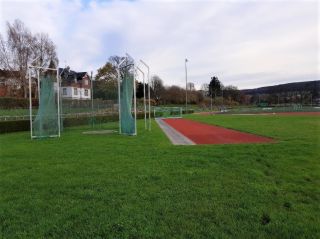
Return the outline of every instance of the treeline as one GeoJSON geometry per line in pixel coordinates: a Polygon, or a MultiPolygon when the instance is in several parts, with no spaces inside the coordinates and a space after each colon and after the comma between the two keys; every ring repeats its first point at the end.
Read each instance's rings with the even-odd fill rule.
{"type": "MultiPolygon", "coordinates": [[[[204,107],[208,107],[213,104],[228,104],[233,105],[238,104],[241,100],[241,91],[234,86],[228,86],[224,87],[217,77],[212,77],[212,78],[209,84],[204,84],[201,90],[196,90],[193,88],[187,89],[187,98],[188,104],[197,104],[204,107]]],[[[123,58],[119,56],[111,56],[105,64],[105,65],[98,69],[93,84],[93,97],[97,99],[98,98],[105,100],[117,100],[118,95],[117,72],[115,67],[123,58]]],[[[186,100],[186,89],[175,85],[170,86],[166,86],[161,78],[156,75],[152,75],[150,83],[150,96],[154,105],[185,104],[186,100]]],[[[136,81],[136,95],[138,99],[142,99],[144,95],[144,86],[142,81],[136,81]]],[[[149,88],[147,83],[145,83],[145,93],[147,97],[149,88]]],[[[122,71],[120,74],[124,74],[122,71]]]]}
{"type": "Polygon", "coordinates": [[[254,89],[246,89],[241,91],[245,96],[245,104],[262,104],[266,105],[287,104],[304,104],[302,105],[320,104],[320,80],[316,81],[297,82],[278,85],[272,86],[262,87],[254,89]]]}
{"type": "MultiPolygon", "coordinates": [[[[217,76],[213,76],[208,83],[202,84],[200,91],[191,87],[187,89],[174,85],[166,86],[161,78],[156,75],[152,75],[150,85],[150,94],[154,105],[186,104],[186,92],[188,104],[196,104],[204,108],[240,105],[258,105],[263,106],[285,104],[319,104],[320,96],[320,81],[315,81],[291,83],[273,86],[263,87],[255,89],[239,90],[236,86],[230,85],[224,86],[217,76]]],[[[116,100],[118,95],[117,89],[117,72],[115,66],[124,58],[117,56],[111,56],[104,66],[98,69],[98,73],[95,77],[93,94],[94,98],[99,98],[107,100],[113,99],[116,100]]],[[[142,82],[136,81],[136,95],[138,99],[143,98],[144,92],[144,86],[142,82]]],[[[145,83],[145,94],[148,95],[148,84],[145,83]]],[[[191,82],[188,86],[194,86],[191,82]]],[[[124,71],[119,73],[123,75],[124,71]]]]}

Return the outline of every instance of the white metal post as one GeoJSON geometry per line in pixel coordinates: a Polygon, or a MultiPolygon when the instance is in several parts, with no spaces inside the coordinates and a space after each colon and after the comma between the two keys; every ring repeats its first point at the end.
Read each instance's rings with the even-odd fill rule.
{"type": "Polygon", "coordinates": [[[148,74],[148,104],[149,108],[148,106],[149,110],[148,108],[149,113],[148,111],[149,115],[149,131],[151,131],[151,107],[150,92],[150,72],[149,67],[144,61],[140,60],[141,63],[146,67],[148,71],[147,76],[148,74]]]}
{"type": "MultiPolygon", "coordinates": [[[[39,112],[40,103],[41,93],[41,89],[40,74],[40,69],[42,68],[37,68],[37,73],[38,89],[39,94],[38,103],[38,110],[39,112]]],[[[43,127],[42,121],[43,123],[42,118],[41,116],[39,120],[40,122],[40,124],[39,124],[41,128],[41,132],[43,128],[42,125],[43,127]]]]}
{"type": "Polygon", "coordinates": [[[145,125],[145,129],[147,129],[147,123],[146,108],[146,98],[145,93],[146,93],[145,89],[146,91],[145,86],[145,76],[143,72],[143,87],[144,101],[144,111],[145,125]]]}
{"type": "Polygon", "coordinates": [[[121,134],[121,104],[120,89],[121,84],[120,83],[121,78],[120,73],[120,68],[119,70],[120,63],[117,67],[118,81],[118,106],[119,122],[119,134],[121,134]]]}
{"type": "Polygon", "coordinates": [[[58,114],[58,135],[60,138],[60,133],[61,135],[60,130],[60,80],[58,68],[59,70],[58,66],[56,70],[57,72],[56,71],[57,79],[57,95],[58,99],[57,97],[58,114]]]}
{"type": "Polygon", "coordinates": [[[92,124],[91,126],[93,129],[94,125],[94,119],[93,121],[94,116],[93,101],[93,73],[91,70],[91,77],[90,81],[91,83],[90,87],[91,85],[91,90],[90,94],[91,98],[91,116],[92,124]]]}
{"type": "Polygon", "coordinates": [[[40,75],[39,71],[41,70],[37,69],[36,71],[37,75],[37,79],[38,91],[38,100],[40,103],[40,75]]]}
{"type": "Polygon", "coordinates": [[[185,59],[185,72],[186,86],[186,104],[185,102],[186,105],[185,110],[185,114],[187,114],[187,104],[188,100],[187,95],[188,90],[187,87],[187,65],[188,59],[185,59]]]}
{"type": "Polygon", "coordinates": [[[137,66],[137,69],[142,73],[143,77],[143,95],[144,111],[144,117],[145,125],[145,129],[147,129],[147,125],[146,112],[146,104],[145,89],[145,75],[143,71],[137,66]]]}
{"type": "Polygon", "coordinates": [[[134,106],[135,122],[135,134],[133,135],[137,135],[137,119],[136,104],[136,91],[135,76],[136,72],[135,71],[136,66],[135,63],[134,58],[127,53],[126,54],[127,58],[131,58],[133,61],[133,79],[134,83],[133,81],[134,91],[134,106]]]}
{"type": "Polygon", "coordinates": [[[137,135],[137,118],[136,103],[136,90],[135,77],[136,73],[135,75],[135,64],[133,64],[133,70],[134,68],[133,75],[133,79],[134,95],[134,106],[135,122],[135,135],[137,135]]]}
{"type": "Polygon", "coordinates": [[[30,67],[28,67],[29,83],[29,108],[30,124],[30,132],[31,140],[33,135],[32,126],[33,128],[32,121],[32,97],[31,92],[32,94],[31,88],[32,84],[31,83],[31,71],[30,67]]]}
{"type": "MultiPolygon", "coordinates": [[[[62,107],[63,109],[62,102],[62,93],[61,91],[59,96],[60,106],[60,130],[61,128],[63,132],[64,127],[63,129],[63,112],[62,107]]],[[[62,84],[61,75],[64,70],[64,68],[60,74],[59,72],[59,91],[62,87],[62,84]]],[[[59,70],[59,67],[58,68],[59,70]]]]}
{"type": "Polygon", "coordinates": [[[120,98],[121,89],[120,91],[121,84],[120,80],[121,82],[120,68],[121,64],[127,59],[124,58],[116,67],[118,78],[117,76],[118,84],[118,106],[119,122],[119,134],[123,133],[122,132],[121,127],[121,96],[120,98]]]}

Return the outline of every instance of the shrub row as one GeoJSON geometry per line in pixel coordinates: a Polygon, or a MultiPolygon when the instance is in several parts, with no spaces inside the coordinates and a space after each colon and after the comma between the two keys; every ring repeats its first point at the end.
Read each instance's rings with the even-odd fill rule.
{"type": "MultiPolygon", "coordinates": [[[[23,131],[29,131],[30,129],[30,124],[29,120],[16,120],[12,121],[0,121],[0,134],[23,131]]],[[[81,117],[69,118],[65,118],[63,122],[63,126],[66,127],[85,125],[90,123],[91,117],[87,116],[83,116],[81,117]]],[[[118,119],[118,114],[113,114],[111,115],[106,115],[96,116],[95,118],[95,122],[104,123],[117,121],[118,119]]],[[[138,119],[143,119],[145,115],[141,112],[136,114],[138,119]]],[[[188,110],[188,113],[193,113],[193,110],[188,110]]],[[[183,113],[185,113],[184,110],[183,113]]]]}
{"type": "Polygon", "coordinates": [[[0,134],[8,133],[13,132],[26,131],[30,130],[30,121],[28,120],[17,120],[13,121],[1,121],[0,124],[0,134]]]}
{"type": "MultiPolygon", "coordinates": [[[[29,99],[21,98],[15,98],[5,97],[1,97],[0,100],[0,109],[9,109],[24,108],[28,108],[29,106],[29,99]]],[[[33,106],[38,106],[38,99],[32,99],[32,102],[33,106]]]]}
{"type": "MultiPolygon", "coordinates": [[[[30,121],[28,120],[16,120],[12,121],[0,121],[0,134],[23,131],[29,131],[30,129],[30,121]]],[[[83,117],[69,118],[65,118],[63,122],[63,126],[66,127],[78,126],[83,125],[89,124],[92,119],[88,115],[83,117]]],[[[118,117],[119,116],[116,114],[111,115],[95,116],[95,122],[104,123],[118,121],[118,117]]],[[[142,119],[144,116],[144,114],[140,113],[136,115],[138,119],[142,119]]]]}

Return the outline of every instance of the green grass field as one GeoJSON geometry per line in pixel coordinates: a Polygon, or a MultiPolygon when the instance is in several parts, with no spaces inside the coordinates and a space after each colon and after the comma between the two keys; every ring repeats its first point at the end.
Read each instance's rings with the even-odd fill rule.
{"type": "MultiPolygon", "coordinates": [[[[68,129],[60,139],[38,140],[30,141],[28,132],[0,135],[0,238],[320,238],[320,146],[320,118],[309,116],[275,116],[189,115],[187,118],[276,138],[277,143],[265,144],[173,146],[154,122],[152,132],[144,132],[143,121],[139,121],[139,136],[129,137],[117,135],[82,135],[83,128],[68,129]]],[[[110,124],[110,129],[117,125],[110,124]]]]}

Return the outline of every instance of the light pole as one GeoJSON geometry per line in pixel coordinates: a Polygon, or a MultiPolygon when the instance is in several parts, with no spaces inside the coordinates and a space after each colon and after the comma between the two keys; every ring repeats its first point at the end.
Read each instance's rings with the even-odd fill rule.
{"type": "Polygon", "coordinates": [[[187,91],[187,64],[188,60],[186,57],[185,62],[185,71],[186,85],[186,99],[185,106],[186,104],[185,109],[185,114],[187,114],[187,101],[188,103],[187,93],[188,89],[187,91]]]}
{"type": "Polygon", "coordinates": [[[149,110],[148,108],[149,113],[148,111],[149,116],[148,114],[149,118],[149,131],[151,131],[151,110],[150,95],[150,83],[149,66],[142,60],[139,61],[147,68],[148,74],[147,72],[148,82],[148,106],[149,110]]]}

